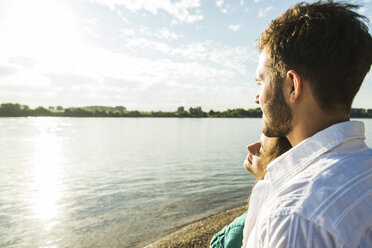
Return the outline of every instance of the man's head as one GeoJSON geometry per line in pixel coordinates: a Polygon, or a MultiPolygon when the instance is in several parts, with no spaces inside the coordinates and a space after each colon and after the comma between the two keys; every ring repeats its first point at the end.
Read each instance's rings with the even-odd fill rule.
{"type": "Polygon", "coordinates": [[[267,130],[262,131],[268,136],[280,136],[285,135],[291,130],[290,121],[292,117],[290,113],[284,113],[283,110],[289,111],[289,107],[280,96],[282,92],[281,85],[291,69],[302,79],[309,83],[310,90],[320,109],[326,112],[340,112],[349,115],[352,102],[370,68],[372,61],[372,38],[365,23],[368,19],[353,11],[359,6],[343,3],[323,2],[310,3],[299,3],[271,22],[269,26],[261,35],[258,40],[258,46],[262,56],[265,52],[266,58],[259,58],[270,73],[270,86],[273,92],[271,97],[280,97],[276,99],[266,99],[271,102],[272,109],[264,109],[271,107],[260,102],[261,107],[268,121],[285,121],[286,125],[277,128],[273,125],[266,125],[267,130]],[[281,110],[280,114],[274,109],[281,110]]]}

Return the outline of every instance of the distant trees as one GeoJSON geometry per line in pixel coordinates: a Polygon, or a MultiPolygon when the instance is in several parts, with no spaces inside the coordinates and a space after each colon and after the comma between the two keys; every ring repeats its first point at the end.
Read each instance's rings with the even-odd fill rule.
{"type": "Polygon", "coordinates": [[[123,113],[126,112],[126,108],[122,106],[117,106],[115,107],[114,107],[116,111],[123,113]]]}
{"type": "Polygon", "coordinates": [[[262,116],[262,112],[260,108],[246,110],[241,108],[237,108],[239,109],[228,109],[225,111],[216,111],[210,110],[207,115],[208,117],[221,118],[239,118],[252,117],[256,117],[258,118],[262,116]]]}
{"type": "Polygon", "coordinates": [[[95,111],[114,112],[117,111],[121,113],[122,113],[126,112],[126,108],[122,106],[110,107],[112,106],[85,106],[87,107],[83,107],[83,108],[94,112],[95,111]]]}
{"type": "Polygon", "coordinates": [[[196,118],[207,117],[207,114],[203,112],[201,107],[200,106],[195,108],[190,107],[189,110],[189,116],[192,117],[196,118]]]}
{"type": "Polygon", "coordinates": [[[74,117],[94,117],[94,112],[87,109],[81,108],[69,108],[65,109],[63,116],[74,117]]]}
{"type": "Polygon", "coordinates": [[[350,115],[351,113],[351,117],[358,118],[362,118],[369,115],[368,113],[371,111],[365,109],[359,108],[354,108],[356,109],[352,109],[350,115]]]}
{"type": "Polygon", "coordinates": [[[32,116],[52,116],[52,112],[40,106],[38,107],[34,110],[32,112],[32,116]]]}
{"type": "Polygon", "coordinates": [[[18,103],[4,103],[0,105],[0,117],[13,117],[32,116],[36,116],[39,114],[43,114],[47,115],[49,111],[41,107],[36,108],[35,110],[30,109],[27,105],[22,105],[18,103]]]}
{"type": "Polygon", "coordinates": [[[1,104],[0,112],[0,116],[18,117],[19,116],[26,116],[26,114],[23,110],[22,106],[20,104],[16,103],[17,104],[8,103],[5,103],[1,104]]]}
{"type": "Polygon", "coordinates": [[[185,110],[183,106],[181,106],[177,108],[177,112],[176,113],[177,117],[189,117],[189,113],[186,111],[185,110]]]}
{"type": "MultiPolygon", "coordinates": [[[[188,111],[182,106],[179,106],[175,112],[156,111],[146,112],[141,112],[136,110],[128,111],[125,107],[121,106],[112,107],[106,106],[92,106],[73,108],[63,108],[62,106],[58,106],[55,108],[51,106],[47,109],[41,106],[31,110],[28,105],[22,105],[18,103],[4,103],[0,105],[0,117],[15,117],[38,116],[85,117],[154,117],[165,118],[169,117],[192,118],[203,118],[207,117],[212,118],[243,118],[248,117],[259,118],[262,116],[262,112],[260,108],[250,109],[236,108],[238,109],[228,109],[224,111],[217,111],[211,110],[208,112],[204,112],[200,106],[194,107],[190,107],[188,111]]],[[[351,118],[372,118],[372,109],[355,108],[351,110],[351,118]]]]}

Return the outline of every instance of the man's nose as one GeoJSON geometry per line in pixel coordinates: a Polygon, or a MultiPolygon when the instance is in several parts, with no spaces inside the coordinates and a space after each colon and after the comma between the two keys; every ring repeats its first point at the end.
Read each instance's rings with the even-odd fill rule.
{"type": "Polygon", "coordinates": [[[253,143],[247,146],[247,149],[249,153],[255,156],[258,156],[259,154],[259,152],[261,145],[260,141],[253,143]]]}

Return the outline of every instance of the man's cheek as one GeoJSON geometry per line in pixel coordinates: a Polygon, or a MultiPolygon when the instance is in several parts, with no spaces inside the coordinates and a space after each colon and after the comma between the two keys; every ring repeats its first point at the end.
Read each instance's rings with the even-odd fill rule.
{"type": "Polygon", "coordinates": [[[262,111],[264,103],[264,98],[262,92],[259,97],[259,105],[262,111]]]}

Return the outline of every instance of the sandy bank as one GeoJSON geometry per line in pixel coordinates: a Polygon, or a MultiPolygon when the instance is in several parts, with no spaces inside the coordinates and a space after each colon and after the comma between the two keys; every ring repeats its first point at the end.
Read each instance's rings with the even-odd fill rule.
{"type": "Polygon", "coordinates": [[[202,219],[184,227],[180,230],[150,245],[146,246],[146,248],[175,247],[194,247],[198,248],[204,247],[208,247],[211,239],[213,235],[219,231],[226,225],[230,223],[237,217],[244,213],[246,210],[246,206],[237,208],[221,212],[202,219]]]}

